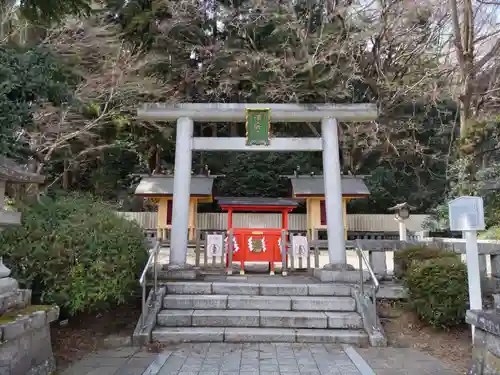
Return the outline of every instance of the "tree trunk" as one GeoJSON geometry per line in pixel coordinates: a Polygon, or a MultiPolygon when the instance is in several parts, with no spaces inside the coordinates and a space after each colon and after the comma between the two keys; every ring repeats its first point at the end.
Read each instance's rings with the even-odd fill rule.
{"type": "Polygon", "coordinates": [[[160,145],[156,145],[155,156],[155,165],[154,174],[161,174],[161,149],[160,145]]]}
{"type": "Polygon", "coordinates": [[[63,176],[63,181],[62,186],[63,184],[63,190],[67,191],[68,189],[69,191],[69,161],[66,159],[65,158],[63,165],[64,165],[63,176]]]}

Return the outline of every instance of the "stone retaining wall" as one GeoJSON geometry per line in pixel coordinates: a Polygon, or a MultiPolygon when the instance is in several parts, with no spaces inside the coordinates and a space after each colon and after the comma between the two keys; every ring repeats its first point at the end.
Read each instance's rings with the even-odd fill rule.
{"type": "Polygon", "coordinates": [[[23,310],[16,311],[11,317],[2,316],[0,322],[0,375],[49,375],[55,371],[55,361],[53,355],[50,336],[50,323],[58,318],[59,310],[57,307],[38,306],[31,306],[23,310]]]}
{"type": "Polygon", "coordinates": [[[468,375],[500,375],[500,312],[493,310],[487,311],[467,311],[466,322],[475,326],[474,343],[472,354],[472,363],[468,375]]]}

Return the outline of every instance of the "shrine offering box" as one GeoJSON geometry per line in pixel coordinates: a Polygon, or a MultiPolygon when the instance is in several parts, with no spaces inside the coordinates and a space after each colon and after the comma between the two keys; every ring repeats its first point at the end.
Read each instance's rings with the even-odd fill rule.
{"type": "MultiPolygon", "coordinates": [[[[233,241],[232,248],[233,250],[232,261],[240,263],[241,267],[240,273],[244,274],[244,266],[245,262],[262,262],[269,263],[270,272],[274,275],[274,263],[278,262],[282,262],[281,247],[282,230],[288,231],[288,213],[298,206],[298,201],[292,199],[272,198],[217,198],[218,203],[223,210],[227,210],[228,214],[228,230],[233,230],[233,241]],[[270,228],[254,227],[252,228],[234,227],[233,222],[233,212],[256,212],[269,213],[276,212],[281,213],[281,226],[276,228],[270,228]]],[[[230,266],[228,257],[226,257],[226,264],[229,269],[230,266]]]]}

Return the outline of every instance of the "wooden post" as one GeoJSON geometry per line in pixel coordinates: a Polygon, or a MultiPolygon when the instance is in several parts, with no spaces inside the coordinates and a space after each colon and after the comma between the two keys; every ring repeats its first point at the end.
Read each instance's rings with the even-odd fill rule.
{"type": "Polygon", "coordinates": [[[200,261],[201,243],[201,232],[200,230],[196,228],[195,232],[196,238],[195,257],[195,265],[198,267],[200,267],[200,261]]]}
{"type": "Polygon", "coordinates": [[[288,250],[287,243],[287,231],[283,228],[281,235],[281,241],[282,261],[282,276],[287,276],[287,248],[288,250]]]}
{"type": "Polygon", "coordinates": [[[228,248],[227,273],[228,275],[232,275],[232,266],[233,250],[234,252],[233,245],[233,241],[234,237],[233,230],[231,227],[228,232],[228,248]]]}
{"type": "MultiPolygon", "coordinates": [[[[212,266],[215,267],[217,262],[217,258],[216,256],[212,256],[212,266]]],[[[205,236],[205,244],[207,244],[207,236],[205,236]]],[[[216,232],[212,232],[209,234],[216,234],[216,232]]]]}
{"type": "MultiPolygon", "coordinates": [[[[311,267],[310,252],[311,247],[309,242],[308,241],[307,256],[306,262],[307,266],[308,271],[311,267]]],[[[307,237],[307,233],[305,233],[306,239],[307,237]]]]}
{"type": "MultiPolygon", "coordinates": [[[[226,247],[222,246],[221,264],[221,265],[223,269],[227,266],[225,264],[227,257],[226,247]]],[[[218,231],[217,233],[221,235],[224,240],[224,236],[225,235],[224,231],[218,231]]],[[[223,245],[224,245],[224,241],[223,242],[222,241],[223,245]]]]}
{"type": "MultiPolygon", "coordinates": [[[[207,248],[205,247],[203,252],[204,266],[207,267],[208,265],[208,257],[207,248]]],[[[206,240],[206,235],[205,238],[206,240]]]]}

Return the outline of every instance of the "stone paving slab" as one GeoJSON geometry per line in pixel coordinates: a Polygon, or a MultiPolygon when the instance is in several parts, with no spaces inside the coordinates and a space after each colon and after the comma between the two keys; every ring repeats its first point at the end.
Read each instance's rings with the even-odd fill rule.
{"type": "Polygon", "coordinates": [[[125,347],[117,349],[101,351],[90,355],[86,357],[82,360],[76,363],[61,373],[61,375],[113,375],[117,374],[122,375],[142,375],[144,371],[148,368],[159,354],[144,351],[139,348],[129,347],[125,347]]]}
{"type": "Polygon", "coordinates": [[[135,348],[126,348],[92,354],[65,371],[60,375],[374,375],[457,375],[432,356],[411,349],[387,348],[372,348],[364,349],[328,344],[272,343],[190,343],[168,346],[159,354],[151,353],[135,348]],[[364,358],[364,366],[359,365],[364,358]],[[365,371],[371,366],[373,371],[365,371]],[[359,355],[352,355],[353,351],[359,355]]]}
{"type": "Polygon", "coordinates": [[[138,349],[128,348],[111,352],[100,352],[89,356],[65,371],[61,375],[286,375],[362,375],[341,347],[336,345],[284,343],[251,343],[245,344],[209,343],[170,345],[159,355],[142,351],[138,349]]]}
{"type": "Polygon", "coordinates": [[[371,366],[377,375],[457,375],[457,373],[448,366],[430,355],[411,348],[356,348],[356,350],[366,362],[370,366],[371,366]]]}

